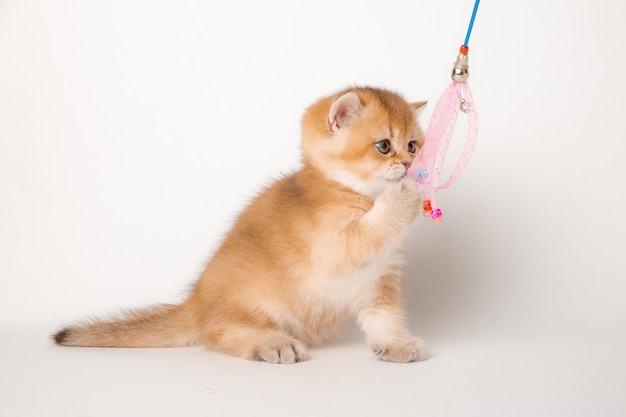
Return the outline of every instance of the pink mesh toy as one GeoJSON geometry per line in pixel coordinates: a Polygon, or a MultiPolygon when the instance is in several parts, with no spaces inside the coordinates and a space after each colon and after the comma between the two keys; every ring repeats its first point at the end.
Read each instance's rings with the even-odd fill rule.
{"type": "Polygon", "coordinates": [[[438,224],[442,218],[442,212],[437,203],[437,190],[448,188],[460,175],[468,164],[475,147],[478,133],[478,117],[471,92],[467,80],[469,76],[468,65],[468,43],[480,0],[476,0],[464,44],[461,47],[452,72],[452,82],[446,89],[437,102],[432,115],[427,131],[424,144],[407,172],[407,176],[416,180],[424,187],[424,215],[430,217],[438,224]],[[441,171],[454,130],[459,110],[468,116],[468,129],[466,141],[463,151],[447,182],[440,186],[441,171]]]}

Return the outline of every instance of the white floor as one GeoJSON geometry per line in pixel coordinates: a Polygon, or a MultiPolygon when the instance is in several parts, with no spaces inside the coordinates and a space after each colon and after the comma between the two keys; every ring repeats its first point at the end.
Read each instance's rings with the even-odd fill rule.
{"type": "Polygon", "coordinates": [[[623,335],[592,339],[492,340],[486,339],[428,340],[433,357],[425,362],[410,364],[395,364],[376,361],[365,345],[353,335],[331,347],[311,350],[308,361],[294,365],[273,365],[242,360],[198,348],[149,350],[60,348],[47,341],[48,328],[5,328],[1,332],[3,341],[0,350],[0,415],[13,417],[32,416],[312,416],[566,416],[626,416],[626,362],[624,358],[626,339],[623,335]]]}

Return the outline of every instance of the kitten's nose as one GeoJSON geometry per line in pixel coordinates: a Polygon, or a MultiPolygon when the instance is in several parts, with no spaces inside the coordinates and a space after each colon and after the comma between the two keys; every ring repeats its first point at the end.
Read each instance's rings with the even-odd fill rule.
{"type": "Polygon", "coordinates": [[[409,161],[402,161],[402,163],[407,170],[411,164],[411,162],[409,161]]]}

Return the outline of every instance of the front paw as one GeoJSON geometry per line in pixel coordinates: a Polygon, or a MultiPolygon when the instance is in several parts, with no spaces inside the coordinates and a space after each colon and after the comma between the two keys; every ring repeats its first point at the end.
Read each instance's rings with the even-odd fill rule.
{"type": "Polygon", "coordinates": [[[405,363],[425,360],[428,356],[425,348],[422,342],[416,338],[412,338],[400,341],[395,341],[392,343],[382,343],[372,345],[372,350],[377,354],[378,358],[385,361],[401,363],[405,363]]]}
{"type": "Polygon", "coordinates": [[[294,339],[282,337],[277,337],[268,340],[256,348],[255,359],[275,364],[291,364],[301,362],[305,359],[305,349],[302,343],[294,339]]]}
{"type": "Polygon", "coordinates": [[[388,208],[389,212],[396,214],[402,215],[407,222],[411,223],[422,213],[423,207],[423,187],[412,179],[405,178],[395,184],[391,184],[384,192],[381,197],[384,203],[388,208]]]}

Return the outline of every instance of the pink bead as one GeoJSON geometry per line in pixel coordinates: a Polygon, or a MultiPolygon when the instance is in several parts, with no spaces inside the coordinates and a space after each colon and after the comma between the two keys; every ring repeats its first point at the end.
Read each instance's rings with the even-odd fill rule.
{"type": "Polygon", "coordinates": [[[442,218],[442,213],[441,209],[437,208],[436,208],[432,210],[430,214],[431,218],[437,223],[440,223],[442,218]]]}

